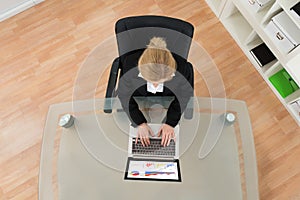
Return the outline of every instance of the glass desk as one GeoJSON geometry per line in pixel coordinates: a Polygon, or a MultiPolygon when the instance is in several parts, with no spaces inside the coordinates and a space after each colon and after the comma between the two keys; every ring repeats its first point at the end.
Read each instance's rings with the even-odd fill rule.
{"type": "MultiPolygon", "coordinates": [[[[122,111],[119,99],[102,99],[77,101],[52,105],[49,110],[45,127],[42,146],[39,181],[39,200],[65,199],[69,200],[84,199],[134,199],[138,197],[145,199],[199,199],[212,200],[227,199],[234,200],[249,199],[259,199],[256,157],[254,144],[250,121],[246,105],[244,102],[236,100],[194,97],[188,105],[188,109],[193,108],[193,119],[182,118],[180,122],[180,134],[179,138],[181,178],[183,182],[140,181],[124,180],[124,175],[127,159],[128,132],[130,123],[126,114],[122,111]],[[63,128],[58,125],[59,118],[66,113],[72,114],[75,118],[74,125],[68,128],[63,128]],[[226,121],[223,113],[233,113],[236,119],[233,123],[226,121]],[[107,108],[112,109],[112,113],[108,114],[102,111],[107,108]]],[[[165,110],[160,104],[154,104],[140,103],[141,109],[148,113],[148,117],[155,123],[159,123],[165,110]]]]}

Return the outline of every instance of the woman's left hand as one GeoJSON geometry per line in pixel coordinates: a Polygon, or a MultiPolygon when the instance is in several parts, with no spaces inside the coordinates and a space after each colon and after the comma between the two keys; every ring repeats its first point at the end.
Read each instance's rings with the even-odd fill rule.
{"type": "Polygon", "coordinates": [[[176,138],[175,137],[174,128],[171,126],[167,124],[163,124],[160,128],[158,134],[159,138],[161,135],[162,139],[161,146],[162,144],[165,148],[165,146],[169,146],[171,140],[173,139],[175,143],[176,138]]]}

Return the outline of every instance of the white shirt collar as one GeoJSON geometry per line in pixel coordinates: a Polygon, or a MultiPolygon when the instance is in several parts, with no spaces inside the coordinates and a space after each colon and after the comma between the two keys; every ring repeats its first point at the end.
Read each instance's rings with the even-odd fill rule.
{"type": "Polygon", "coordinates": [[[163,85],[163,83],[159,83],[157,87],[154,86],[151,82],[147,82],[147,91],[152,93],[155,94],[157,92],[163,92],[164,83],[163,85]]]}
{"type": "MultiPolygon", "coordinates": [[[[163,92],[164,83],[159,83],[157,87],[154,86],[153,83],[147,81],[147,91],[152,93],[154,94],[158,92],[163,92]]],[[[140,74],[139,72],[138,77],[144,78],[143,77],[141,73],[140,74]]],[[[172,76],[175,76],[175,74],[172,74],[172,76]]]]}
{"type": "MultiPolygon", "coordinates": [[[[162,83],[158,84],[158,85],[156,88],[151,82],[147,81],[147,91],[152,93],[155,94],[157,92],[163,92],[163,88],[164,84],[162,83]]],[[[140,74],[139,72],[138,77],[144,78],[143,77],[141,73],[140,74]]]]}

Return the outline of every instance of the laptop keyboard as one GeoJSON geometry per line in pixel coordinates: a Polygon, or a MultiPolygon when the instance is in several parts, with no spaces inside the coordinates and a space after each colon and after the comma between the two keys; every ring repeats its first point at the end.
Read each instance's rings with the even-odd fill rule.
{"type": "Polygon", "coordinates": [[[132,147],[132,153],[135,154],[142,155],[161,156],[166,156],[170,157],[171,156],[175,156],[175,143],[172,139],[170,142],[169,146],[168,146],[165,147],[161,145],[161,138],[150,138],[150,145],[144,147],[138,138],[133,138],[132,147]],[[138,140],[137,144],[135,143],[136,139],[138,140]]]}

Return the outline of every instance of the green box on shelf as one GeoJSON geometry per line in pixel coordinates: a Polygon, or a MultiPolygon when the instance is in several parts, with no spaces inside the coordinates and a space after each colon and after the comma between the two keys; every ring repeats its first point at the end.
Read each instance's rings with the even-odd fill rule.
{"type": "Polygon", "coordinates": [[[269,78],[270,81],[283,98],[287,97],[289,95],[298,89],[299,87],[287,72],[285,69],[283,69],[273,75],[269,78]]]}

